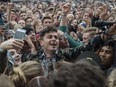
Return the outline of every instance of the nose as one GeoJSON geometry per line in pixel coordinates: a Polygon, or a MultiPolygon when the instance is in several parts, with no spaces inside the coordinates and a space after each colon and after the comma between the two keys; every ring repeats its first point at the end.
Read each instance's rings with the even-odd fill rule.
{"type": "Polygon", "coordinates": [[[35,33],[32,33],[32,36],[35,36],[35,33]]]}
{"type": "Polygon", "coordinates": [[[53,35],[52,40],[56,40],[55,35],[54,37],[53,35]]]}
{"type": "Polygon", "coordinates": [[[103,57],[105,57],[105,52],[101,52],[100,55],[103,57]]]}
{"type": "Polygon", "coordinates": [[[16,58],[20,56],[20,55],[16,53],[16,58]]]}
{"type": "Polygon", "coordinates": [[[51,23],[46,23],[47,26],[51,25],[49,24],[51,23]]]}

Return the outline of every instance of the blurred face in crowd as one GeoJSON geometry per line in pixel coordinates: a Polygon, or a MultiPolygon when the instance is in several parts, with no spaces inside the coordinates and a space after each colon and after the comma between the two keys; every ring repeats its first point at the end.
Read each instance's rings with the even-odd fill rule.
{"type": "Polygon", "coordinates": [[[11,14],[11,19],[14,20],[16,19],[16,13],[12,11],[11,14]]]}
{"type": "Polygon", "coordinates": [[[50,19],[44,19],[43,22],[43,26],[46,27],[47,26],[51,26],[52,24],[52,20],[50,19]]]}
{"type": "Polygon", "coordinates": [[[115,18],[113,17],[111,17],[107,20],[110,22],[114,22],[115,20],[115,18]]]}
{"type": "Polygon", "coordinates": [[[53,52],[57,50],[59,46],[59,38],[57,32],[48,32],[50,33],[46,33],[40,43],[41,43],[41,45],[45,51],[48,51],[53,52]]]}
{"type": "Polygon", "coordinates": [[[74,15],[72,14],[68,14],[67,17],[69,21],[72,21],[74,19],[74,15]]]}
{"type": "Polygon", "coordinates": [[[76,18],[78,19],[82,17],[82,12],[81,11],[77,11],[76,14],[76,18]]]}
{"type": "Polygon", "coordinates": [[[19,51],[18,53],[18,51],[14,49],[12,49],[8,50],[8,51],[12,57],[12,58],[10,56],[8,56],[8,59],[12,61],[12,59],[13,57],[14,58],[15,64],[15,65],[19,65],[21,62],[21,55],[19,51]]]}
{"type": "Polygon", "coordinates": [[[31,39],[33,41],[31,42],[36,42],[36,36],[34,32],[35,31],[30,31],[28,35],[31,39]]]}
{"type": "Polygon", "coordinates": [[[4,16],[4,21],[7,22],[7,13],[6,13],[2,16],[4,16]]]}
{"type": "Polygon", "coordinates": [[[0,27],[0,35],[3,35],[4,33],[4,29],[1,25],[0,27]]]}
{"type": "Polygon", "coordinates": [[[59,48],[65,48],[69,46],[69,43],[67,38],[64,34],[64,32],[63,32],[59,30],[58,30],[59,42],[59,48]]]}
{"type": "Polygon", "coordinates": [[[103,8],[104,7],[100,6],[98,7],[96,12],[99,14],[101,14],[103,12],[103,8]]]}
{"type": "Polygon", "coordinates": [[[84,13],[83,18],[84,19],[88,19],[89,17],[89,13],[84,13]]]}
{"type": "Polygon", "coordinates": [[[91,37],[90,33],[88,32],[84,33],[83,34],[83,41],[84,43],[88,43],[90,41],[91,37]]]}
{"type": "Polygon", "coordinates": [[[71,24],[73,26],[77,26],[77,20],[73,20],[71,24]]]}
{"type": "Polygon", "coordinates": [[[57,13],[57,16],[60,16],[62,13],[63,12],[59,10],[57,13]]]}
{"type": "Polygon", "coordinates": [[[27,17],[32,17],[32,12],[30,10],[26,12],[27,17]]]}
{"type": "Polygon", "coordinates": [[[32,18],[28,18],[26,21],[26,25],[32,25],[32,27],[34,23],[32,18]]]}
{"type": "Polygon", "coordinates": [[[26,13],[21,13],[20,15],[20,19],[25,20],[26,18],[26,13]]]}
{"type": "Polygon", "coordinates": [[[19,20],[18,23],[19,24],[23,27],[25,27],[25,21],[23,20],[19,20]]]}
{"type": "Polygon", "coordinates": [[[37,10],[34,14],[34,16],[35,18],[40,19],[40,14],[37,10]]]}
{"type": "Polygon", "coordinates": [[[112,63],[113,57],[113,48],[109,46],[103,46],[100,50],[99,55],[101,58],[103,66],[104,65],[110,65],[112,63]]]}
{"type": "Polygon", "coordinates": [[[14,35],[13,34],[9,34],[6,36],[6,40],[13,38],[14,35]]]}

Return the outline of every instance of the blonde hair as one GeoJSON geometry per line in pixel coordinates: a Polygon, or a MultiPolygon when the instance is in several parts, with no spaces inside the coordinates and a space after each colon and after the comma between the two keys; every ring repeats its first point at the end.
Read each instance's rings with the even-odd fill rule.
{"type": "Polygon", "coordinates": [[[116,84],[116,69],[114,69],[111,73],[108,78],[108,83],[109,87],[115,87],[116,86],[115,82],[116,84]]]}
{"type": "Polygon", "coordinates": [[[28,61],[23,63],[17,67],[15,67],[14,66],[13,71],[10,72],[10,77],[13,81],[15,83],[16,87],[20,87],[18,86],[22,87],[26,87],[26,83],[27,83],[33,78],[37,76],[41,76],[43,74],[43,70],[40,63],[39,63],[35,61],[28,61]]]}
{"type": "Polygon", "coordinates": [[[87,27],[89,28],[85,28],[84,31],[85,32],[97,33],[96,32],[96,30],[99,28],[95,27],[87,27]]]}
{"type": "Polygon", "coordinates": [[[13,83],[7,75],[1,74],[0,77],[0,87],[15,87],[14,83],[13,83]]]}
{"type": "Polygon", "coordinates": [[[89,28],[86,28],[82,31],[85,33],[90,33],[93,37],[97,32],[98,28],[96,27],[87,27],[89,28]]]}

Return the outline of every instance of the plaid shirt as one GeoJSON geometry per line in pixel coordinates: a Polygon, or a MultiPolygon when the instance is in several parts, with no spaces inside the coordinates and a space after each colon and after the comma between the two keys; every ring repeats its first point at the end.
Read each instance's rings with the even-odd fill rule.
{"type": "Polygon", "coordinates": [[[64,49],[60,49],[55,52],[56,56],[52,58],[46,58],[46,54],[45,56],[43,49],[39,50],[37,53],[37,55],[33,55],[33,57],[31,54],[30,58],[26,59],[29,60],[34,60],[40,62],[44,69],[44,76],[50,78],[53,76],[55,68],[55,64],[59,61],[63,60],[71,62],[74,62],[78,56],[81,52],[81,50],[77,48],[68,48],[64,49]]]}

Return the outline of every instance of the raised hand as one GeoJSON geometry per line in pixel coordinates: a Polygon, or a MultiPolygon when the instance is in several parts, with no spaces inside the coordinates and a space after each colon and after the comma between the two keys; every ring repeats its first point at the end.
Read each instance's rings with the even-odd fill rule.
{"type": "Polygon", "coordinates": [[[69,3],[67,3],[63,5],[62,8],[62,13],[65,14],[66,14],[70,11],[71,7],[69,3]]]}
{"type": "Polygon", "coordinates": [[[29,47],[34,47],[34,43],[33,45],[31,38],[27,35],[26,35],[24,40],[28,43],[29,47]]]}

